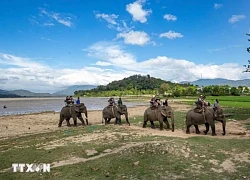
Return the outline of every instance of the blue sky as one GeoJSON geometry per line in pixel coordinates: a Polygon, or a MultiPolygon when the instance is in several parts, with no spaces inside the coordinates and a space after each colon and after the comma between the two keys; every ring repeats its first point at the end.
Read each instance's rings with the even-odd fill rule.
{"type": "Polygon", "coordinates": [[[0,6],[0,89],[10,90],[15,89],[25,89],[37,92],[54,92],[63,88],[68,85],[85,84],[104,85],[114,80],[118,80],[134,74],[146,74],[175,82],[196,80],[200,78],[202,73],[202,78],[223,78],[236,80],[249,78],[249,73],[242,73],[249,57],[246,48],[250,45],[245,34],[250,32],[250,4],[248,0],[229,0],[205,1],[191,0],[187,1],[179,0],[114,0],[72,1],[44,1],[39,0],[35,1],[29,0],[24,1],[14,0],[10,1],[2,0],[0,6]]]}

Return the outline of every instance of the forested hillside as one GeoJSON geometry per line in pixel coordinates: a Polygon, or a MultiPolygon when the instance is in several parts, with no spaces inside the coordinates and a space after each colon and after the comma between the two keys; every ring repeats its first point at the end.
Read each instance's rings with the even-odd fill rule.
{"type": "MultiPolygon", "coordinates": [[[[163,93],[167,91],[167,87],[170,92],[170,89],[176,89],[177,86],[184,87],[188,86],[184,84],[178,84],[163,80],[158,78],[150,77],[150,75],[145,76],[139,75],[134,75],[129,77],[128,77],[118,81],[114,81],[110,83],[105,86],[101,85],[91,90],[83,90],[77,91],[75,92],[75,96],[110,96],[131,95],[153,94],[163,93]]],[[[172,90],[171,93],[175,93],[172,90]]]]}
{"type": "Polygon", "coordinates": [[[213,85],[198,87],[200,86],[189,84],[182,84],[174,83],[160,79],[148,76],[134,75],[129,77],[128,77],[118,81],[114,81],[110,83],[105,86],[102,85],[90,90],[83,90],[75,91],[75,96],[83,96],[102,97],[111,96],[134,95],[152,95],[175,96],[193,96],[201,93],[205,95],[219,96],[228,95],[238,96],[241,95],[249,95],[249,88],[245,86],[232,87],[228,85],[213,85]]]}

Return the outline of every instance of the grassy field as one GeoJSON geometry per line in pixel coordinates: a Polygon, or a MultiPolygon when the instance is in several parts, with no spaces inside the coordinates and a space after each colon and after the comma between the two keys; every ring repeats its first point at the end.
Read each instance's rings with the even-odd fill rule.
{"type": "MultiPolygon", "coordinates": [[[[218,99],[221,106],[228,107],[246,108],[250,108],[250,96],[207,96],[206,99],[206,101],[210,102],[213,105],[216,99],[218,99]]],[[[197,101],[198,97],[178,97],[172,98],[172,97],[168,99],[178,100],[178,99],[188,104],[194,104],[195,101],[197,101]]]]}
{"type": "MultiPolygon", "coordinates": [[[[250,179],[250,139],[232,138],[234,139],[222,138],[213,138],[210,136],[200,136],[185,138],[158,136],[147,133],[144,134],[137,130],[111,125],[106,126],[100,125],[93,125],[85,128],[79,127],[59,130],[54,132],[31,135],[9,139],[0,140],[0,171],[10,168],[12,163],[52,163],[58,166],[51,169],[51,173],[15,173],[8,171],[0,173],[0,179],[6,180],[11,179],[47,179],[63,180],[86,179],[141,179],[145,180],[160,179],[200,179],[205,180],[216,179],[250,179]],[[71,158],[73,162],[76,159],[80,162],[73,164],[62,163],[62,161],[71,162],[71,158]],[[90,156],[87,150],[95,152],[90,156]]],[[[232,106],[225,106],[225,113],[232,114],[230,119],[242,122],[246,128],[250,129],[250,122],[243,121],[249,118],[250,111],[241,103],[244,103],[243,98],[239,97],[223,97],[218,97],[222,103],[231,102],[232,106]],[[240,106],[233,105],[233,103],[240,104],[240,106]]],[[[183,129],[185,125],[183,120],[186,113],[175,111],[175,129],[183,129]]],[[[136,117],[132,122],[132,126],[142,127],[142,117],[136,117]]],[[[187,103],[196,99],[188,98],[183,101],[183,97],[178,99],[187,103]]],[[[169,135],[172,131],[164,131],[169,135]]],[[[144,97],[139,100],[146,99],[144,97]]]]}

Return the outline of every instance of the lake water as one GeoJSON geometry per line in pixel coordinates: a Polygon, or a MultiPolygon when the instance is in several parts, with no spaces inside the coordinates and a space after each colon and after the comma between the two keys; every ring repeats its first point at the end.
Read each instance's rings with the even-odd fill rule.
{"type": "MultiPolygon", "coordinates": [[[[66,97],[50,97],[48,98],[0,98],[0,116],[6,115],[19,114],[25,114],[41,112],[50,111],[60,112],[61,108],[65,105],[64,101],[66,97]],[[5,106],[8,108],[3,108],[3,106],[5,106]]],[[[88,110],[101,110],[106,106],[108,105],[108,97],[102,98],[87,98],[83,97],[79,99],[86,105],[88,110]]],[[[128,108],[129,107],[133,107],[139,105],[149,105],[149,103],[135,102],[127,102],[123,99],[123,104],[126,104],[128,108]]],[[[119,99],[115,99],[116,101],[119,99]]]]}

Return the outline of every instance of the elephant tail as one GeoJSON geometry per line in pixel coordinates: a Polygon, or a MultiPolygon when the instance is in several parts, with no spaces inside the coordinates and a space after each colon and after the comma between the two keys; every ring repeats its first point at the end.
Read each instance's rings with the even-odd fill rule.
{"type": "Polygon", "coordinates": [[[102,111],[102,123],[103,125],[104,116],[102,111]]]}

